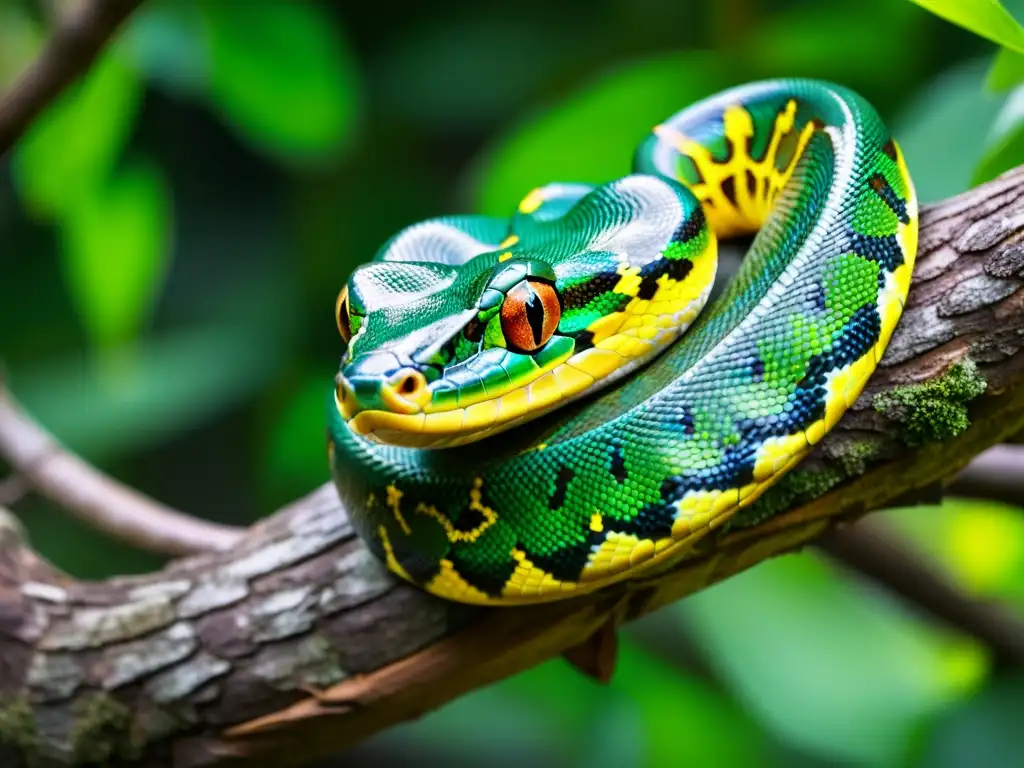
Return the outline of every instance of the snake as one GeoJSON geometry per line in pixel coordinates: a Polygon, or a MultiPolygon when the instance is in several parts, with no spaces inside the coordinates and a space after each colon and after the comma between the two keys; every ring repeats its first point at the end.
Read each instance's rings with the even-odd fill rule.
{"type": "Polygon", "coordinates": [[[858,398],[882,356],[904,309],[918,244],[918,202],[902,151],[872,105],[843,85],[808,79],[777,79],[737,85],[685,107],[639,139],[628,174],[605,183],[553,182],[531,190],[507,217],[468,214],[436,217],[407,226],[384,243],[372,260],[355,268],[338,295],[335,315],[344,346],[328,407],[327,451],[334,485],[359,537],[392,573],[440,597],[460,603],[513,606],[571,598],[665,570],[700,551],[696,544],[753,502],[811,452],[858,398]],[[750,244],[733,278],[717,289],[718,241],[746,237],[750,244]]]}

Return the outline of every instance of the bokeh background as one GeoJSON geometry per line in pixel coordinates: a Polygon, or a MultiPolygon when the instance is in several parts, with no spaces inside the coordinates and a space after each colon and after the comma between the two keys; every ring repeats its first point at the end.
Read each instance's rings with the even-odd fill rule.
{"type": "MultiPolygon", "coordinates": [[[[14,394],[69,447],[116,476],[181,509],[216,520],[245,525],[326,480],[323,403],[341,350],[333,319],[334,298],[350,271],[400,227],[426,217],[465,210],[507,215],[526,190],[551,180],[602,182],[627,172],[634,146],[656,122],[698,98],[743,80],[790,75],[835,79],[859,90],[878,106],[902,144],[923,201],[941,199],[1024,161],[1024,90],[1015,90],[1024,59],[902,0],[606,0],[488,4],[465,0],[412,4],[246,0],[149,0],[86,79],[51,108],[0,167],[0,350],[14,394]]],[[[891,599],[810,552],[769,562],[628,628],[615,681],[601,688],[558,659],[370,740],[340,759],[348,765],[393,761],[442,766],[1018,766],[1024,754],[1024,682],[994,670],[984,648],[921,620],[891,599]]],[[[942,506],[881,514],[940,562],[969,594],[1024,602],[1024,515],[1019,509],[953,499],[942,506]]],[[[38,499],[17,505],[35,547],[72,575],[93,577],[155,569],[161,561],[95,534],[38,499]]],[[[7,86],[37,49],[62,2],[0,0],[0,85],[7,86]]],[[[1021,28],[992,16],[998,38],[1024,50],[1021,28]]],[[[987,1],[930,3],[981,9],[987,1]]],[[[1024,19],[1024,2],[1010,2],[1008,8],[1024,19]]]]}

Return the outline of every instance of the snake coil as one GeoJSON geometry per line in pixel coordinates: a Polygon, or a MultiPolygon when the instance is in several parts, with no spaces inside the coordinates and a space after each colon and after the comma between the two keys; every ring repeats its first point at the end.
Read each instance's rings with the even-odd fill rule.
{"type": "Polygon", "coordinates": [[[338,298],[338,325],[347,344],[330,404],[330,463],[338,490],[360,536],[394,573],[446,599],[480,604],[519,604],[571,597],[642,573],[651,566],[684,557],[696,541],[754,500],[805,456],[855,401],[877,365],[903,309],[917,248],[918,202],[900,150],[869,103],[842,86],[811,80],[776,80],[736,87],[688,107],[654,128],[635,153],[633,174],[603,185],[554,183],[529,192],[512,217],[450,216],[418,223],[390,238],[372,262],[357,269],[338,298]],[[717,270],[717,238],[755,235],[738,274],[710,307],[705,308],[717,270]]]}

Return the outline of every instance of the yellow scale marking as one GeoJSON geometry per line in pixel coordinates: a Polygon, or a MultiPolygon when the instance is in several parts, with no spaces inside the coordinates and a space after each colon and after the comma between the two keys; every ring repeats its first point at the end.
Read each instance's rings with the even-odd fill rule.
{"type": "Polygon", "coordinates": [[[482,478],[477,477],[474,481],[474,485],[470,492],[470,498],[469,509],[480,513],[484,519],[477,527],[468,531],[463,531],[456,529],[453,523],[433,505],[426,504],[421,502],[417,507],[416,512],[437,520],[443,527],[450,542],[474,542],[497,521],[498,515],[496,511],[482,502],[482,478]]]}
{"type": "Polygon", "coordinates": [[[491,597],[471,585],[458,573],[450,559],[445,558],[440,561],[440,572],[425,586],[429,591],[449,596],[455,600],[480,604],[485,604],[493,602],[491,597]]]}
{"type": "Polygon", "coordinates": [[[401,512],[400,505],[401,498],[403,497],[404,493],[392,484],[386,487],[387,499],[386,504],[391,510],[396,520],[400,525],[405,534],[408,535],[412,532],[407,522],[401,512]]]}
{"type": "Polygon", "coordinates": [[[575,583],[560,581],[536,566],[528,559],[525,553],[518,549],[513,549],[509,555],[518,562],[516,568],[505,584],[502,595],[510,598],[536,596],[554,592],[564,592],[573,591],[577,588],[575,583]]]}
{"type": "Polygon", "coordinates": [[[792,158],[786,168],[780,171],[774,166],[782,138],[794,128],[797,103],[791,99],[776,117],[763,158],[759,161],[740,151],[746,140],[754,136],[753,118],[747,110],[736,104],[725,109],[723,116],[725,134],[734,148],[731,156],[725,163],[715,160],[709,150],[694,140],[664,125],[654,127],[655,134],[671,142],[680,153],[689,157],[700,171],[703,181],[689,186],[702,202],[710,203],[706,210],[709,222],[718,236],[724,238],[753,231],[765,220],[777,194],[787,183],[816,127],[810,122],[802,129],[792,158]],[[722,183],[731,176],[734,180],[736,206],[723,193],[722,183]],[[744,177],[747,170],[753,174],[756,184],[755,194],[750,196],[744,177]]]}

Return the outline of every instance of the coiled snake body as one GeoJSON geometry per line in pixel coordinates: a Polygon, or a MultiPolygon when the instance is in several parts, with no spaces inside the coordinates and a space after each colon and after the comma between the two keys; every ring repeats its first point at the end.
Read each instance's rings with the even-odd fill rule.
{"type": "Polygon", "coordinates": [[[395,573],[443,597],[469,603],[520,604],[568,597],[598,588],[686,555],[694,542],[754,500],[806,455],[857,398],[881,356],[904,306],[917,245],[918,215],[914,191],[900,151],[870,104],[843,87],[817,81],[777,80],[737,87],[689,107],[657,126],[636,152],[633,174],[601,186],[555,183],[530,192],[510,219],[460,215],[421,222],[400,232],[353,274],[338,300],[338,326],[347,343],[332,401],[329,449],[335,482],[359,534],[395,573]],[[703,310],[717,271],[717,238],[757,233],[738,274],[709,308],[703,310]]]}

